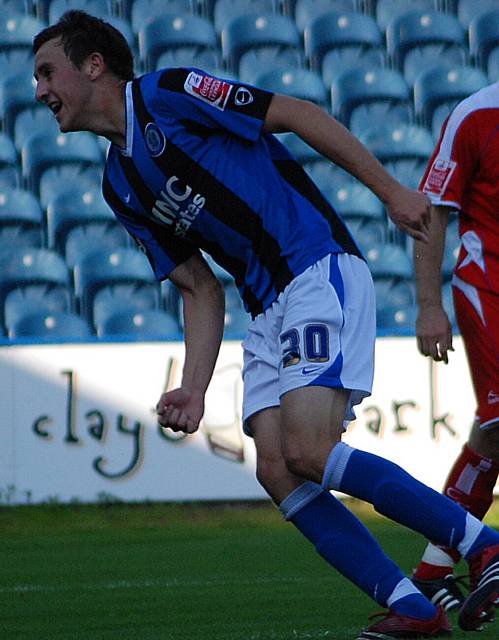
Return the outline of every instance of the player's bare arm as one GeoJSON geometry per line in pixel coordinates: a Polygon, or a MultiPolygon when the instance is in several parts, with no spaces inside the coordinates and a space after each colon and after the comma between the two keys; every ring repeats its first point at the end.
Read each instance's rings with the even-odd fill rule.
{"type": "Polygon", "coordinates": [[[384,204],[391,219],[397,226],[417,240],[426,241],[429,218],[430,203],[426,195],[405,187],[393,178],[382,165],[358,139],[345,127],[321,108],[313,103],[277,94],[273,96],[267,114],[264,127],[266,131],[272,133],[292,131],[327,158],[353,175],[374,192],[384,204]]]}
{"type": "Polygon", "coordinates": [[[204,260],[198,255],[192,257],[173,271],[170,277],[179,290],[183,301],[185,350],[185,357],[181,387],[165,393],[161,397],[157,406],[158,422],[163,426],[188,433],[196,432],[204,412],[204,397],[213,373],[223,334],[225,306],[223,289],[204,260]]]}
{"type": "Polygon", "coordinates": [[[441,271],[445,242],[445,238],[450,208],[441,206],[432,206],[428,243],[414,242],[414,259],[419,310],[416,326],[418,349],[424,356],[429,356],[434,360],[448,362],[448,351],[452,349],[452,328],[447,314],[443,308],[441,290],[442,282],[441,271]]]}

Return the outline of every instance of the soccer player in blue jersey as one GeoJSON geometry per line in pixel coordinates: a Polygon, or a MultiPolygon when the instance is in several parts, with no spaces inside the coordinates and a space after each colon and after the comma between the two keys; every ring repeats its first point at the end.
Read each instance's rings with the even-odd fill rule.
{"type": "Polygon", "coordinates": [[[111,140],[103,181],[104,196],[118,218],[146,254],[159,281],[168,277],[179,289],[183,300],[186,348],[181,387],[161,395],[157,407],[159,424],[192,434],[202,420],[205,393],[212,375],[223,334],[224,314],[223,290],[201,255],[204,250],[233,275],[245,305],[253,319],[244,343],[244,430],[255,439],[258,479],[284,515],[330,564],[387,610],[385,617],[360,633],[358,639],[434,637],[451,633],[446,615],[423,595],[383,551],[363,524],[330,492],[336,490],[371,503],[377,511],[439,543],[455,548],[468,560],[481,563],[480,584],[462,606],[460,625],[473,630],[482,624],[482,614],[499,585],[499,535],[446,497],[422,484],[392,462],[346,445],[340,439],[357,403],[371,392],[375,331],[375,307],[372,281],[366,263],[344,224],[298,164],[272,134],[290,130],[364,183],[382,200],[392,221],[414,238],[426,241],[429,203],[425,195],[401,186],[347,129],[314,104],[215,77],[198,69],[165,69],[134,79],[132,56],[124,38],[109,24],[74,10],[36,36],[34,43],[36,98],[52,110],[62,132],[88,130],[111,140]]]}

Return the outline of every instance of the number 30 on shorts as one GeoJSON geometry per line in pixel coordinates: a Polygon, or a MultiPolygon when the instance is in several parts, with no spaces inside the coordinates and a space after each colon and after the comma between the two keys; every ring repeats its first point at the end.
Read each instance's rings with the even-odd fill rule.
{"type": "Polygon", "coordinates": [[[282,347],[282,363],[283,367],[289,367],[300,363],[303,358],[303,354],[307,362],[326,362],[329,358],[329,334],[327,326],[323,324],[309,324],[304,327],[302,337],[298,330],[294,328],[287,331],[280,335],[280,340],[282,347]]]}

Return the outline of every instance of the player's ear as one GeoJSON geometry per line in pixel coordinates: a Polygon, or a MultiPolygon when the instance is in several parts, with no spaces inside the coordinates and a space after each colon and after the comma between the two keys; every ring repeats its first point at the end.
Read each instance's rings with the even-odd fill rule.
{"type": "Polygon", "coordinates": [[[84,62],[83,69],[91,80],[95,80],[106,70],[107,66],[101,53],[97,52],[94,52],[88,56],[84,62]]]}

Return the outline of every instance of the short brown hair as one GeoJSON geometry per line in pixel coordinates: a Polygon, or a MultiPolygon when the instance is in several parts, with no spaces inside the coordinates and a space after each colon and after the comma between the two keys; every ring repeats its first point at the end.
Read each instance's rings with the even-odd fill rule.
{"type": "Polygon", "coordinates": [[[35,54],[44,43],[55,38],[60,38],[65,54],[74,65],[79,69],[87,57],[94,52],[100,52],[108,68],[119,78],[127,81],[134,78],[134,65],[132,52],[123,34],[117,29],[107,22],[80,10],[72,10],[64,13],[58,22],[44,29],[35,36],[33,43],[33,53],[35,54]]]}

